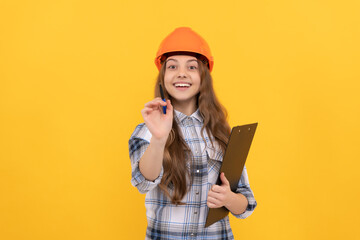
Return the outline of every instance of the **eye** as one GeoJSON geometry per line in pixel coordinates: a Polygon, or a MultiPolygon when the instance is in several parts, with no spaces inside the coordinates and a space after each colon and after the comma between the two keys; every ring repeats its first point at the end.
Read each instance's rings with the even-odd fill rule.
{"type": "Polygon", "coordinates": [[[188,67],[190,68],[189,69],[193,70],[197,69],[197,66],[193,65],[188,67]]]}
{"type": "Polygon", "coordinates": [[[169,65],[168,68],[171,69],[175,69],[177,67],[174,65],[169,65]]]}

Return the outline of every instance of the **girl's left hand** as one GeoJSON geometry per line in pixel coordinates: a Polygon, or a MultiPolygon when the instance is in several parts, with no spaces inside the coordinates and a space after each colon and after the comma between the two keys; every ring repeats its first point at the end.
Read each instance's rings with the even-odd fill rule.
{"type": "Polygon", "coordinates": [[[226,206],[226,203],[229,203],[229,201],[234,193],[231,191],[229,182],[225,176],[226,175],[222,172],[220,175],[220,180],[221,178],[222,184],[220,185],[213,185],[208,193],[207,204],[209,208],[219,208],[223,206],[227,207],[226,206]]]}

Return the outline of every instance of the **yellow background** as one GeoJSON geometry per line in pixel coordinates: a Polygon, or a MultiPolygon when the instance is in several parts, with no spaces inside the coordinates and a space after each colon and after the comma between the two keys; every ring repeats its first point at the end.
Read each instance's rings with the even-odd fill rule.
{"type": "Polygon", "coordinates": [[[157,70],[153,62],[160,41],[176,27],[190,26],[208,41],[215,59],[213,74],[215,91],[229,113],[229,121],[232,126],[255,122],[259,124],[247,161],[249,180],[259,206],[249,218],[241,220],[231,217],[231,225],[236,239],[354,239],[360,235],[359,225],[360,179],[359,175],[360,91],[360,1],[299,0],[247,1],[54,1],[19,1],[5,0],[0,3],[0,239],[52,240],[77,239],[144,239],[146,224],[144,197],[130,184],[131,170],[127,141],[136,125],[142,121],[141,110],[144,104],[152,99],[157,70]]]}

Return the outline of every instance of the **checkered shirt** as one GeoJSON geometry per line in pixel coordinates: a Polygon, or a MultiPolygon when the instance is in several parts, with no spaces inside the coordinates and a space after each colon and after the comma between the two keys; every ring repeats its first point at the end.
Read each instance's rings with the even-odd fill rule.
{"type": "MultiPolygon", "coordinates": [[[[153,181],[147,181],[140,171],[138,163],[150,143],[151,136],[150,132],[144,123],[137,125],[129,140],[129,153],[131,161],[132,173],[131,183],[138,189],[140,193],[146,193],[145,201],[146,213],[148,224],[146,231],[146,239],[172,239],[176,240],[185,239],[234,239],[230,225],[228,216],[204,229],[207,214],[209,209],[207,205],[207,195],[212,185],[216,183],[223,158],[223,154],[217,142],[213,140],[215,148],[212,147],[209,137],[204,129],[203,133],[206,141],[204,143],[200,132],[203,125],[203,120],[198,109],[190,117],[176,110],[174,117],[180,128],[184,138],[191,150],[193,155],[193,182],[189,191],[182,200],[187,205],[173,205],[170,200],[163,193],[158,186],[163,175],[164,169],[162,168],[159,176],[153,181]]],[[[235,193],[241,193],[246,197],[249,203],[245,211],[241,214],[232,214],[237,218],[243,219],[251,215],[257,204],[249,184],[246,167],[245,165],[235,193]]],[[[190,163],[188,167],[190,170],[190,163]]]]}

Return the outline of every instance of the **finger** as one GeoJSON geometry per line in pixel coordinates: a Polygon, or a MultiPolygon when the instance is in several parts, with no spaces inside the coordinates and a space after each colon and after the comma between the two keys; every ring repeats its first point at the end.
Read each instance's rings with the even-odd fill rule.
{"type": "Polygon", "coordinates": [[[230,184],[226,177],[225,178],[225,174],[223,171],[220,175],[220,178],[222,182],[222,185],[229,186],[230,186],[230,184]]]}
{"type": "Polygon", "coordinates": [[[170,108],[168,109],[173,110],[173,105],[172,107],[171,100],[169,99],[167,99],[166,104],[167,104],[167,108],[170,108]]]}
{"type": "Polygon", "coordinates": [[[215,204],[208,201],[207,204],[208,207],[211,208],[218,208],[215,204]]]}
{"type": "Polygon", "coordinates": [[[207,205],[210,207],[216,207],[216,204],[215,203],[211,201],[212,200],[208,198],[207,201],[207,205]]]}
{"type": "Polygon", "coordinates": [[[207,202],[207,206],[210,208],[217,208],[219,207],[215,204],[210,202],[207,202]]]}
{"type": "Polygon", "coordinates": [[[208,197],[210,197],[214,199],[217,199],[219,201],[223,201],[224,197],[224,194],[220,193],[217,193],[212,191],[208,193],[208,197]]]}
{"type": "Polygon", "coordinates": [[[166,115],[168,115],[172,116],[173,112],[173,107],[169,98],[166,103],[167,104],[166,115]]]}
{"type": "Polygon", "coordinates": [[[222,187],[218,185],[213,185],[211,189],[213,192],[218,193],[222,193],[223,191],[222,187]]]}
{"type": "Polygon", "coordinates": [[[162,99],[159,98],[157,98],[151,101],[146,103],[145,106],[146,107],[159,107],[161,104],[161,106],[165,106],[166,105],[166,101],[165,103],[162,99]]]}
{"type": "Polygon", "coordinates": [[[145,108],[141,110],[141,113],[144,119],[148,117],[151,113],[153,110],[154,109],[149,108],[145,108]]]}
{"type": "Polygon", "coordinates": [[[218,207],[222,205],[221,201],[220,201],[217,199],[210,196],[209,195],[207,201],[212,204],[216,205],[218,207]]]}
{"type": "Polygon", "coordinates": [[[154,110],[153,108],[146,107],[140,111],[143,113],[148,114],[154,110]]]}
{"type": "Polygon", "coordinates": [[[162,100],[156,100],[158,101],[154,101],[146,103],[144,106],[147,107],[157,108],[158,107],[165,106],[166,104],[167,103],[162,100]]]}

